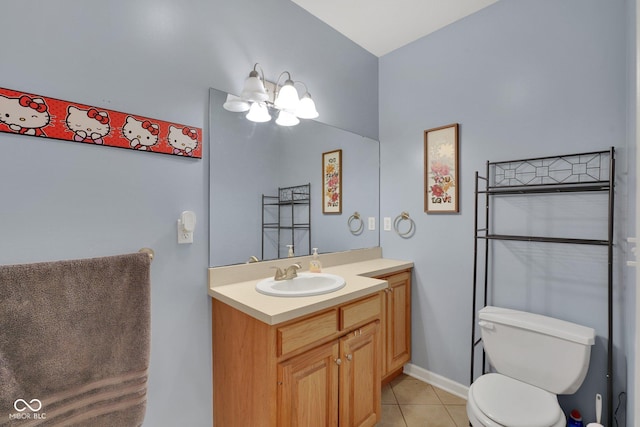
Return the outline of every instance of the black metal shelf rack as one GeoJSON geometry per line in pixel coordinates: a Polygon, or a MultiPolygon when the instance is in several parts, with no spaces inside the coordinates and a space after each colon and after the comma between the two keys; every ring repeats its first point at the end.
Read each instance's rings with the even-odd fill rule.
{"type": "MultiPolygon", "coordinates": [[[[280,258],[280,251],[282,247],[283,236],[282,232],[290,233],[290,241],[293,246],[297,231],[306,231],[308,235],[308,246],[307,255],[311,253],[311,234],[310,183],[303,185],[278,188],[278,195],[274,196],[262,195],[262,260],[265,260],[265,244],[267,240],[265,237],[269,230],[275,230],[276,250],[276,258],[280,258]],[[267,217],[276,219],[276,222],[267,222],[267,217]],[[283,215],[287,213],[290,215],[288,219],[283,215]],[[304,218],[303,222],[298,222],[299,218],[304,218]]],[[[295,247],[296,255],[304,255],[295,247]]]]}
{"type": "MultiPolygon", "coordinates": [[[[493,240],[503,240],[603,246],[607,248],[608,271],[607,331],[607,425],[613,425],[613,233],[614,211],[615,152],[613,147],[608,150],[565,155],[486,163],[486,175],[481,177],[477,171],[475,175],[474,265],[473,282],[471,357],[470,384],[474,381],[475,354],[476,348],[482,341],[476,335],[478,292],[482,286],[482,304],[487,306],[488,300],[489,242],[493,240]],[[506,195],[526,195],[568,193],[587,193],[589,192],[606,193],[608,202],[607,240],[537,236],[493,234],[490,225],[492,198],[506,195]],[[478,274],[480,250],[484,250],[484,277],[479,279],[478,274]],[[484,197],[484,227],[479,227],[480,201],[484,197]]],[[[486,361],[483,349],[482,358],[482,368],[486,369],[486,361]]]]}

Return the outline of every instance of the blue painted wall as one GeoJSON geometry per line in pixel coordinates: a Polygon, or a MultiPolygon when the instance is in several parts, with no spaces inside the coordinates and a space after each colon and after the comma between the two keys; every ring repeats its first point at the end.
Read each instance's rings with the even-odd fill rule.
{"type": "MultiPolygon", "coordinates": [[[[254,62],[260,62],[270,81],[285,69],[309,85],[324,122],[377,139],[377,59],[287,0],[236,0],[134,1],[116,0],[107,2],[10,0],[3,2],[0,22],[3,58],[0,62],[0,86],[204,128],[204,141],[208,141],[208,87],[238,93],[254,62]]],[[[207,295],[208,238],[209,150],[206,142],[202,161],[0,133],[0,241],[0,263],[5,264],[99,256],[133,252],[146,245],[157,252],[152,267],[152,346],[146,426],[211,426],[211,367],[210,304],[207,295]],[[194,210],[198,219],[193,245],[177,245],[176,220],[182,210],[194,210]]]]}
{"type": "MultiPolygon", "coordinates": [[[[406,209],[417,224],[415,237],[403,240],[392,232],[382,232],[381,241],[386,257],[415,260],[413,303],[413,364],[457,382],[468,385],[471,326],[474,196],[474,171],[484,171],[486,160],[503,160],[616,148],[618,153],[616,227],[615,238],[618,243],[615,256],[616,392],[626,388],[626,354],[632,354],[625,324],[624,284],[628,281],[626,244],[622,241],[627,235],[627,182],[636,178],[629,175],[627,116],[628,71],[627,66],[627,4],[623,1],[567,0],[501,2],[380,58],[381,216],[394,217],[406,209]],[[428,215],[423,212],[423,130],[453,123],[460,123],[460,214],[428,215]]],[[[495,243],[495,301],[505,306],[539,312],[595,327],[600,336],[606,333],[606,257],[590,249],[495,243]]],[[[578,198],[578,205],[590,215],[576,222],[560,200],[511,202],[511,216],[505,215],[494,223],[505,228],[545,221],[545,230],[573,233],[600,228],[606,239],[606,221],[602,198],[595,202],[578,198]],[[547,213],[562,213],[562,223],[542,219],[547,213]]],[[[593,395],[597,392],[605,393],[605,341],[600,337],[594,349],[589,378],[578,395],[562,401],[566,408],[579,406],[589,419],[594,419],[593,395]]]]}
{"type": "MultiPolygon", "coordinates": [[[[626,74],[627,2],[584,0],[501,2],[377,60],[287,0],[184,1],[114,0],[110,2],[11,0],[3,2],[0,29],[4,41],[0,73],[2,86],[204,128],[204,141],[208,141],[207,116],[208,87],[237,93],[254,61],[261,63],[271,81],[285,68],[310,86],[323,122],[381,140],[381,216],[394,217],[406,209],[417,223],[416,236],[405,241],[391,232],[381,232],[385,256],[415,260],[413,363],[455,381],[467,382],[473,222],[472,174],[488,160],[617,147],[619,155],[619,206],[627,206],[627,182],[636,178],[628,162],[627,93],[633,79],[626,74]],[[461,214],[437,216],[422,214],[422,130],[454,122],[461,123],[461,214]],[[29,32],[23,29],[28,16],[29,32]]],[[[147,425],[211,425],[210,305],[206,293],[206,267],[208,263],[208,146],[201,161],[0,134],[0,195],[3,201],[0,205],[0,264],[107,255],[134,251],[143,246],[154,247],[157,257],[152,266],[152,351],[147,425]],[[198,216],[194,245],[176,245],[175,222],[181,210],[194,210],[198,216]]],[[[616,289],[629,280],[622,263],[628,256],[621,244],[616,263],[616,289]]],[[[617,210],[616,239],[627,236],[626,208],[617,210]]],[[[618,342],[621,366],[632,345],[621,336],[618,342]]],[[[617,389],[624,388],[624,371],[616,375],[617,389]]],[[[618,292],[617,308],[626,294],[618,292]]]]}

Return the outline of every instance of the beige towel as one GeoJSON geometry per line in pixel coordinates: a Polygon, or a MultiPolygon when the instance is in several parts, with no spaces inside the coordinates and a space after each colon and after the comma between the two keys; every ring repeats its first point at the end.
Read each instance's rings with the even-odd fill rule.
{"type": "Polygon", "coordinates": [[[146,406],[147,373],[150,345],[150,258],[144,252],[110,257],[6,266],[0,266],[0,426],[139,426],[143,422],[146,406]]]}

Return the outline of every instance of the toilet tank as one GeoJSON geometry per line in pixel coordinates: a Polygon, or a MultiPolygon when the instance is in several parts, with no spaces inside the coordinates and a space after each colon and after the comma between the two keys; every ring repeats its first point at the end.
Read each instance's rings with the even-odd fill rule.
{"type": "Polygon", "coordinates": [[[492,366],[499,373],[539,387],[555,394],[572,394],[580,387],[588,370],[591,348],[595,339],[594,329],[554,318],[526,312],[490,306],[486,306],[479,311],[479,321],[484,349],[492,366]]]}

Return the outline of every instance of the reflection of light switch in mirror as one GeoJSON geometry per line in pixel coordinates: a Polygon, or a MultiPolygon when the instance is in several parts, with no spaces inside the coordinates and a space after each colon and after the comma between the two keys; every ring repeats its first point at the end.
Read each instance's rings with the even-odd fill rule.
{"type": "Polygon", "coordinates": [[[193,243],[193,232],[195,228],[196,220],[196,216],[194,212],[190,211],[185,211],[181,213],[180,217],[177,222],[178,236],[178,243],[181,244],[189,243],[193,243]]]}

